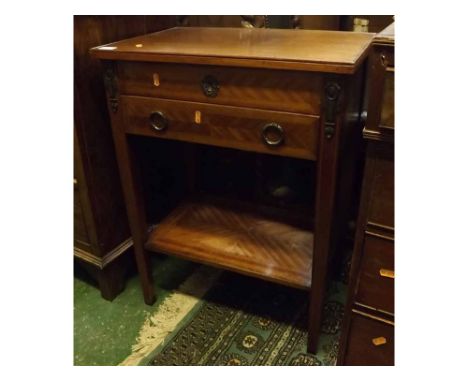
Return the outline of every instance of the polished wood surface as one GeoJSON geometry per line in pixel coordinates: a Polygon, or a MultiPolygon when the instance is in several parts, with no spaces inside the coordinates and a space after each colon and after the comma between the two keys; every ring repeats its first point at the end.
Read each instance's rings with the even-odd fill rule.
{"type": "Polygon", "coordinates": [[[393,78],[394,68],[394,40],[386,37],[384,45],[379,37],[373,45],[369,62],[368,85],[368,118],[363,134],[367,140],[366,159],[359,214],[356,231],[349,286],[349,291],[342,331],[338,360],[338,365],[394,365],[394,285],[395,281],[394,248],[394,126],[385,126],[382,122],[386,115],[393,115],[393,91],[390,98],[384,95],[389,72],[393,78]],[[379,346],[372,342],[378,338],[379,346]],[[387,114],[383,113],[384,108],[388,110],[387,114]],[[382,337],[386,342],[382,343],[382,337]]]}
{"type": "Polygon", "coordinates": [[[317,152],[319,125],[318,117],[296,114],[206,104],[149,98],[126,96],[122,96],[122,109],[125,120],[125,132],[132,134],[138,134],[165,139],[171,139],[183,141],[271,154],[308,159],[316,159],[317,152]],[[283,130],[284,142],[277,146],[270,146],[265,143],[262,135],[262,131],[265,125],[272,122],[279,124],[283,130]],[[164,131],[157,131],[150,125],[149,118],[151,113],[157,111],[163,113],[168,125],[164,131]],[[199,115],[199,124],[195,120],[197,111],[199,115]]]}
{"type": "Polygon", "coordinates": [[[165,62],[192,64],[207,64],[286,69],[298,69],[314,71],[344,73],[353,73],[364,58],[374,34],[364,33],[351,33],[335,31],[322,31],[244,28],[192,28],[179,27],[94,48],[90,52],[100,59],[165,62]]]}
{"type": "Polygon", "coordinates": [[[226,203],[201,200],[183,203],[177,208],[152,231],[145,246],[151,251],[175,255],[190,260],[227,269],[268,280],[299,288],[309,288],[311,284],[311,276],[313,232],[290,223],[286,215],[282,218],[275,217],[253,212],[255,208],[231,202],[226,203]]]}
{"type": "MultiPolygon", "coordinates": [[[[312,282],[317,284],[312,286],[310,293],[309,316],[309,333],[318,333],[320,329],[322,313],[320,308],[323,304],[328,282],[329,273],[323,271],[331,266],[343,244],[346,225],[354,216],[351,208],[353,196],[355,192],[353,183],[356,179],[358,173],[357,169],[362,139],[360,135],[361,123],[360,119],[355,117],[360,115],[362,87],[362,70],[352,78],[344,77],[327,77],[326,83],[336,83],[342,90],[338,105],[341,112],[337,114],[334,120],[335,132],[333,139],[329,139],[324,132],[327,125],[325,116],[326,112],[327,98],[325,93],[322,102],[324,110],[321,120],[321,130],[317,171],[315,203],[315,234],[314,259],[312,271],[312,282]]],[[[316,349],[318,337],[310,336],[308,349],[316,349]]]]}
{"type": "Polygon", "coordinates": [[[322,87],[322,78],[319,74],[290,71],[281,71],[225,67],[202,65],[186,65],[155,63],[124,62],[119,66],[120,90],[121,94],[139,95],[144,96],[175,99],[255,108],[279,110],[317,115],[320,111],[319,107],[322,87]],[[202,82],[208,76],[213,77],[219,84],[218,94],[214,97],[205,96],[202,87],[202,82]],[[155,76],[158,77],[155,85],[155,76]]]}
{"type": "MultiPolygon", "coordinates": [[[[121,178],[145,300],[149,305],[155,300],[149,253],[153,251],[168,253],[301,288],[310,286],[308,350],[313,352],[317,350],[322,310],[331,261],[341,242],[343,229],[349,216],[349,201],[358,158],[361,124],[362,72],[372,35],[328,32],[197,28],[175,28],[167,32],[145,36],[94,49],[90,52],[103,60],[108,103],[121,178]],[[241,213],[231,200],[225,208],[184,204],[161,220],[148,222],[145,196],[142,188],[141,167],[135,142],[145,136],[161,143],[201,143],[217,147],[202,146],[219,152],[214,161],[222,161],[228,154],[216,147],[234,148],[245,154],[249,151],[285,161],[272,170],[272,178],[285,173],[288,161],[306,159],[316,161],[315,169],[303,176],[303,182],[309,182],[313,191],[304,200],[302,209],[315,224],[303,230],[279,217],[267,217],[249,210],[241,213]],[[206,65],[211,65],[220,79],[218,93],[202,99],[198,83],[200,74],[205,73],[206,65]],[[270,146],[280,135],[277,125],[268,130],[268,146],[262,137],[266,123],[281,124],[285,140],[276,147],[270,146]],[[162,63],[171,63],[171,68],[153,72],[162,63]],[[305,101],[294,102],[300,92],[305,92],[305,101]],[[252,75],[263,72],[249,82],[246,75],[252,69],[252,75]],[[148,234],[148,226],[154,222],[157,228],[148,234]],[[304,78],[304,87],[299,85],[298,78],[304,78]],[[288,91],[296,96],[287,101],[288,91]],[[291,113],[290,110],[301,110],[307,113],[291,113]],[[232,73],[235,81],[230,82],[228,73],[232,73]],[[222,104],[212,100],[219,96],[222,104]],[[285,78],[291,78],[289,87],[285,78]],[[166,90],[149,90],[160,87],[166,90]]],[[[197,189],[204,164],[194,153],[199,149],[185,152],[173,160],[187,164],[186,170],[172,172],[173,177],[187,176],[187,186],[180,199],[190,199],[197,189]]],[[[213,177],[212,182],[233,182],[237,178],[228,173],[223,179],[213,177]]],[[[260,193],[251,195],[257,207],[264,202],[260,193]]],[[[208,203],[212,206],[213,196],[208,194],[208,203]]],[[[288,201],[284,201],[283,209],[288,209],[288,201]]]]}

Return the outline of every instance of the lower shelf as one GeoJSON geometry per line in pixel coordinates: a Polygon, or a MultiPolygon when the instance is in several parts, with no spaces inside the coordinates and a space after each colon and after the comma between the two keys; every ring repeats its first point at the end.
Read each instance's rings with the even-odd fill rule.
{"type": "Polygon", "coordinates": [[[311,284],[311,271],[314,235],[312,231],[293,225],[286,219],[270,218],[260,213],[253,212],[248,208],[208,201],[186,201],[179,206],[150,233],[146,246],[149,251],[159,252],[234,271],[298,288],[309,288],[311,284]]]}

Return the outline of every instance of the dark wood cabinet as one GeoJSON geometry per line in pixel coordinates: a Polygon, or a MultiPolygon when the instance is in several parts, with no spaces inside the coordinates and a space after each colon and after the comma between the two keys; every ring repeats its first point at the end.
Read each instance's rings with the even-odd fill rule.
{"type": "Polygon", "coordinates": [[[353,255],[348,299],[343,327],[338,360],[339,365],[394,365],[394,98],[394,43],[393,24],[374,38],[369,59],[368,86],[369,91],[368,116],[364,136],[367,142],[365,168],[353,255]]]}
{"type": "Polygon", "coordinates": [[[118,172],[109,118],[106,111],[107,104],[104,87],[102,81],[100,61],[89,56],[89,49],[96,45],[170,27],[176,18],[154,16],[75,16],[74,21],[74,206],[74,255],[80,265],[84,266],[97,280],[102,296],[111,301],[123,288],[127,259],[126,254],[132,244],[118,172]]]}

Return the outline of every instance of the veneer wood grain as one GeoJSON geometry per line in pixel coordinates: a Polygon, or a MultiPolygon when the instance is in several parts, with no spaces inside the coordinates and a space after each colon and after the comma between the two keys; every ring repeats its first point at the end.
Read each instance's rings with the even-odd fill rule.
{"type": "MultiPolygon", "coordinates": [[[[162,252],[300,288],[309,288],[309,327],[308,348],[313,353],[317,350],[324,296],[326,292],[330,264],[339,247],[346,221],[350,216],[350,203],[360,144],[362,84],[362,70],[373,34],[298,30],[265,30],[234,28],[174,28],[169,30],[92,48],[91,54],[103,60],[109,113],[112,123],[114,140],[145,301],[151,304],[155,298],[150,269],[149,252],[162,252]],[[165,218],[156,223],[156,228],[150,232],[142,193],[139,167],[131,140],[142,136],[166,141],[175,140],[270,155],[316,161],[316,167],[302,180],[313,185],[314,192],[307,198],[310,226],[297,225],[283,216],[274,217],[256,209],[240,209],[234,199],[220,207],[211,195],[206,202],[184,202],[165,218]]],[[[192,160],[187,170],[176,174],[187,173],[188,200],[195,192],[200,171],[196,153],[188,151],[180,154],[180,161],[192,160]]],[[[250,196],[259,207],[263,201],[258,189],[250,196]]],[[[274,169],[281,174],[285,166],[279,165],[274,169]]]]}
{"type": "Polygon", "coordinates": [[[194,261],[215,266],[291,286],[305,289],[310,288],[312,259],[313,233],[311,229],[305,229],[291,223],[287,216],[273,218],[264,213],[253,212],[254,209],[231,202],[227,203],[199,200],[183,203],[177,208],[151,232],[145,246],[147,250],[170,254],[194,261]]]}

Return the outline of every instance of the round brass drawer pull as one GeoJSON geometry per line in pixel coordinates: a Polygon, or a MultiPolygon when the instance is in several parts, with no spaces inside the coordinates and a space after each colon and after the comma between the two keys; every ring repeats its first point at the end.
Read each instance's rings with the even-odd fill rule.
{"type": "Polygon", "coordinates": [[[149,120],[150,124],[154,130],[161,131],[165,130],[168,126],[168,122],[166,118],[162,112],[160,111],[156,111],[150,114],[149,120]]]}
{"type": "Polygon", "coordinates": [[[218,80],[214,77],[210,75],[207,75],[202,79],[201,84],[202,89],[205,96],[210,97],[216,97],[218,94],[219,88],[219,84],[218,80]]]}
{"type": "Polygon", "coordinates": [[[282,127],[278,124],[276,123],[268,123],[263,127],[262,132],[262,138],[266,145],[271,146],[277,146],[281,145],[284,141],[284,131],[282,127]]]}

